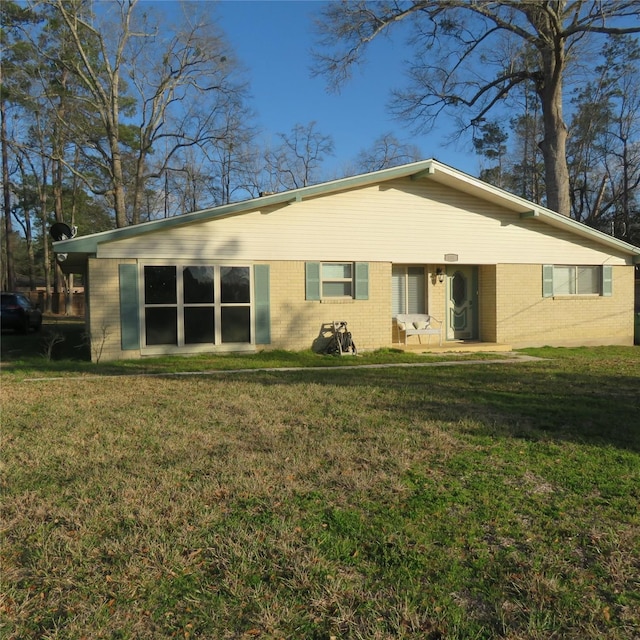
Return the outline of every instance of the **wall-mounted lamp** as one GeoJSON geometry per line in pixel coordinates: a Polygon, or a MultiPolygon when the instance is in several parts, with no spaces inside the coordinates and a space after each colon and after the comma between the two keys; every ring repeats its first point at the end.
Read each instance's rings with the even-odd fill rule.
{"type": "Polygon", "coordinates": [[[443,281],[444,283],[444,273],[443,271],[439,266],[436,270],[436,275],[438,282],[442,283],[443,281]]]}

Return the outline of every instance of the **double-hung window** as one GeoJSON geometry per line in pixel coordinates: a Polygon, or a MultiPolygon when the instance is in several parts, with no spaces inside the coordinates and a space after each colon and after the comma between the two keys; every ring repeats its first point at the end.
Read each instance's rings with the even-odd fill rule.
{"type": "Polygon", "coordinates": [[[612,296],[612,267],[608,265],[601,266],[565,265],[543,265],[543,297],[562,296],[580,296],[589,295],[612,296]]]}
{"type": "Polygon", "coordinates": [[[322,298],[349,297],[353,297],[353,263],[348,262],[346,263],[321,263],[321,286],[322,298]]]}
{"type": "Polygon", "coordinates": [[[369,264],[362,262],[306,262],[305,267],[306,300],[325,300],[350,299],[367,300],[369,296],[369,264]]]}

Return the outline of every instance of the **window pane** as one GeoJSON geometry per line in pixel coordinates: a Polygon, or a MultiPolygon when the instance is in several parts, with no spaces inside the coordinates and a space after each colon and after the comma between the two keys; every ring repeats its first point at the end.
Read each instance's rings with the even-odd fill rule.
{"type": "Polygon", "coordinates": [[[553,278],[554,288],[554,294],[559,295],[566,295],[575,294],[575,267],[563,266],[554,266],[553,278]]]}
{"type": "Polygon", "coordinates": [[[578,267],[578,294],[600,294],[600,275],[601,271],[600,267],[591,266],[589,267],[578,267]]]}
{"type": "Polygon", "coordinates": [[[177,309],[174,307],[146,307],[145,312],[146,344],[151,345],[177,344],[177,309]]]}
{"type": "Polygon", "coordinates": [[[352,263],[326,263],[322,265],[322,279],[326,280],[335,279],[352,279],[352,263]]]}
{"type": "Polygon", "coordinates": [[[322,297],[342,297],[346,296],[351,297],[352,293],[351,294],[352,285],[351,281],[347,282],[323,282],[322,287],[322,297]]]}
{"type": "Polygon", "coordinates": [[[145,294],[145,304],[176,304],[176,267],[172,266],[144,266],[145,294]]]}
{"type": "Polygon", "coordinates": [[[214,272],[213,267],[203,267],[192,266],[183,268],[184,303],[212,303],[214,300],[214,272]]]}
{"type": "Polygon", "coordinates": [[[248,267],[221,267],[220,273],[221,281],[221,299],[222,303],[246,303],[250,302],[250,272],[248,267]]]}
{"type": "Polygon", "coordinates": [[[213,307],[188,307],[184,309],[184,330],[185,344],[210,343],[214,343],[214,311],[213,307]]]}
{"type": "Polygon", "coordinates": [[[221,310],[221,338],[223,343],[249,343],[251,338],[250,325],[250,307],[223,307],[221,310]]]}
{"type": "Polygon", "coordinates": [[[424,268],[420,267],[410,267],[408,270],[408,313],[425,313],[425,277],[424,268]]]}

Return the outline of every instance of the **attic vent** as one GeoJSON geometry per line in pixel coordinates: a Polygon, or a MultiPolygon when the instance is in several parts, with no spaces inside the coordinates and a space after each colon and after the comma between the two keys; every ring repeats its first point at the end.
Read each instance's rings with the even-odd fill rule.
{"type": "Polygon", "coordinates": [[[444,255],[444,261],[447,262],[457,262],[459,258],[457,254],[449,253],[444,255]]]}

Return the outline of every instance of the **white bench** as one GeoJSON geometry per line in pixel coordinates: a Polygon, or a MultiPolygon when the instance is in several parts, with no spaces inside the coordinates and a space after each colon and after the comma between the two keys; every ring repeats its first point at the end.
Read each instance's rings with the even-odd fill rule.
{"type": "Polygon", "coordinates": [[[397,325],[399,332],[404,332],[404,344],[407,344],[407,337],[413,335],[417,335],[421,344],[421,336],[425,335],[429,336],[429,343],[431,335],[439,335],[439,345],[442,346],[442,322],[427,314],[398,314],[396,317],[397,325]],[[432,323],[437,323],[437,327],[432,323]]]}

